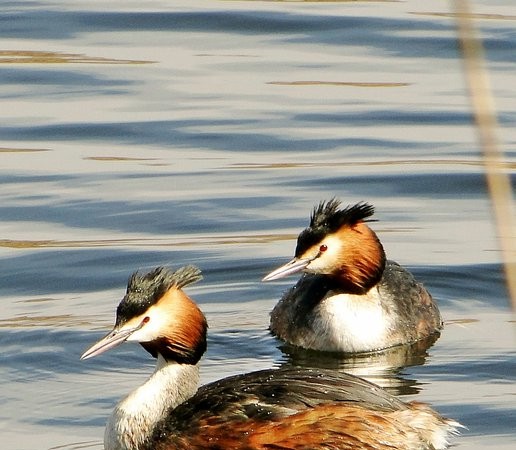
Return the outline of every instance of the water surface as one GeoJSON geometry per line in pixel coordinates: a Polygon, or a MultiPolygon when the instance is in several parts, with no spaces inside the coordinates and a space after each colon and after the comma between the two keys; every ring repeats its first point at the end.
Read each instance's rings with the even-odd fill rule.
{"type": "MultiPolygon", "coordinates": [[[[367,376],[408,400],[423,400],[469,427],[453,443],[461,449],[514,448],[515,420],[516,337],[505,290],[481,158],[464,83],[454,21],[448,2],[240,2],[188,1],[108,2],[0,2],[0,98],[2,103],[0,130],[0,240],[2,313],[0,317],[1,366],[0,424],[4,448],[21,450],[102,448],[103,425],[116,400],[147,378],[154,363],[140,347],[127,345],[93,360],[79,362],[81,353],[112,326],[115,306],[121,298],[130,272],[162,265],[197,264],[206,278],[187,291],[199,302],[210,323],[209,349],[202,368],[203,382],[246,371],[294,363],[330,366],[367,376]],[[267,333],[268,313],[295,277],[263,284],[260,278],[293,255],[296,234],[306,225],[313,204],[337,195],[346,204],[366,200],[377,206],[375,226],[389,256],[411,269],[438,300],[447,323],[441,337],[429,350],[391,352],[383,358],[364,357],[345,360],[285,349],[267,333]]],[[[509,170],[514,182],[516,130],[515,16],[512,1],[475,1],[475,22],[482,32],[509,170]]]]}

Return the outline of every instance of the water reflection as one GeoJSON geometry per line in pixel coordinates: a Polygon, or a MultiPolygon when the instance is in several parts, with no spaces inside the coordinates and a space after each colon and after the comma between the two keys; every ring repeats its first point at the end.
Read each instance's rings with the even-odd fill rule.
{"type": "Polygon", "coordinates": [[[0,50],[0,64],[18,64],[22,63],[31,64],[61,64],[65,63],[86,64],[145,64],[153,62],[151,61],[123,60],[98,57],[93,57],[81,54],[76,54],[46,51],[9,50],[0,50]]]}
{"type": "MultiPolygon", "coordinates": [[[[465,15],[469,18],[474,19],[501,20],[516,21],[516,15],[504,14],[492,14],[470,13],[463,13],[460,15],[465,15]]],[[[412,12],[409,14],[428,16],[443,17],[452,18],[456,18],[458,14],[450,12],[412,12]]]]}
{"type": "Polygon", "coordinates": [[[394,395],[413,395],[419,392],[419,384],[417,380],[404,374],[403,369],[407,367],[423,365],[428,357],[428,350],[439,338],[439,333],[411,345],[397,346],[380,352],[357,354],[342,354],[327,352],[320,352],[303,349],[284,344],[279,347],[284,354],[286,359],[285,365],[319,368],[325,368],[343,371],[366,379],[383,387],[394,395]]]}
{"type": "MultiPolygon", "coordinates": [[[[115,402],[151,373],[153,363],[140,348],[127,347],[85,367],[77,358],[92,340],[92,333],[104,334],[112,325],[112,306],[121,298],[127,276],[137,268],[194,263],[203,269],[207,281],[194,291],[210,321],[209,349],[202,369],[204,382],[243,372],[285,364],[325,366],[365,376],[399,394],[413,394],[471,429],[457,441],[457,447],[480,450],[490,446],[510,450],[514,449],[514,323],[509,323],[504,287],[469,108],[460,71],[454,17],[439,5],[416,2],[193,2],[178,1],[46,2],[37,1],[4,2],[0,11],[2,122],[0,126],[1,260],[0,282],[3,310],[0,324],[3,446],[21,450],[101,448],[104,423],[115,402]],[[284,348],[267,332],[268,314],[277,299],[277,287],[258,283],[280,254],[288,254],[308,211],[318,200],[336,195],[354,201],[370,199],[382,213],[381,232],[396,259],[410,267],[436,297],[448,325],[428,358],[429,348],[397,348],[378,354],[343,357],[284,348]]],[[[506,144],[514,143],[514,6],[512,0],[481,1],[480,21],[506,144]]],[[[510,172],[516,168],[513,151],[504,169],[510,172]]]]}
{"type": "Polygon", "coordinates": [[[328,86],[338,86],[361,87],[371,88],[382,87],[398,87],[409,86],[411,83],[397,82],[354,82],[332,81],[271,81],[266,84],[278,85],[291,86],[309,86],[313,85],[328,86]]]}
{"type": "Polygon", "coordinates": [[[0,153],[30,153],[43,152],[47,152],[52,151],[49,149],[45,149],[25,148],[6,148],[0,147],[0,153]]]}

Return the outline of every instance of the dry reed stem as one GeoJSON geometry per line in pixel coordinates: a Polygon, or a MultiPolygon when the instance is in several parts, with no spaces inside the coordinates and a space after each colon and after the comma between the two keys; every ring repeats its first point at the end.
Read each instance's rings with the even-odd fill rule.
{"type": "Polygon", "coordinates": [[[452,0],[455,10],[459,40],[463,57],[464,70],[477,131],[482,152],[488,190],[491,201],[506,278],[509,300],[514,311],[516,311],[516,241],[512,189],[508,166],[504,164],[504,157],[497,134],[497,120],[488,75],[486,68],[482,44],[476,33],[468,0],[452,0]]]}

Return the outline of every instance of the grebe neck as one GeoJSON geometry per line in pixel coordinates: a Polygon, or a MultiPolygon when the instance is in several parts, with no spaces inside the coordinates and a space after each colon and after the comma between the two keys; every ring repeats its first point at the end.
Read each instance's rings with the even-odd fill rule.
{"type": "Polygon", "coordinates": [[[363,222],[360,222],[352,227],[342,229],[338,233],[343,246],[329,275],[338,281],[342,290],[347,293],[359,295],[365,294],[381,280],[386,264],[386,257],[384,249],[376,233],[363,222]]]}
{"type": "Polygon", "coordinates": [[[105,430],[104,441],[105,450],[137,450],[143,448],[146,439],[150,437],[155,426],[168,412],[194,395],[199,387],[199,369],[197,364],[180,364],[175,361],[167,361],[162,355],[158,354],[156,369],[147,381],[128,395],[117,404],[109,419],[105,430]]]}

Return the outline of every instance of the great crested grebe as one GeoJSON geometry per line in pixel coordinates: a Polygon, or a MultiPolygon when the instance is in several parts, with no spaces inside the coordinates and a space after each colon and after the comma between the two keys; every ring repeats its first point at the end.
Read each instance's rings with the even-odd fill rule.
{"type": "Polygon", "coordinates": [[[114,329],[82,355],[81,360],[93,357],[126,341],[137,341],[157,359],[156,370],[146,382],[118,403],[107,423],[104,439],[105,450],[237,449],[356,449],[381,450],[442,449],[447,447],[449,436],[457,432],[458,422],[442,417],[425,404],[402,402],[375,385],[356,377],[338,372],[295,368],[259,371],[230,377],[198,388],[199,377],[198,363],[206,348],[207,321],[197,305],[182,291],[183,287],[200,279],[200,271],[191,265],[174,271],[161,267],[146,274],[133,273],[129,281],[126,294],[118,307],[114,329]]]}
{"type": "Polygon", "coordinates": [[[341,209],[339,200],[333,199],[315,206],[311,216],[309,227],[302,231],[298,238],[294,259],[265,276],[264,281],[274,280],[301,271],[306,272],[294,287],[287,291],[271,312],[270,331],[280,339],[294,346],[315,350],[351,353],[376,351],[402,344],[409,344],[439,333],[442,326],[442,320],[437,306],[429,292],[406,270],[396,263],[386,259],[383,247],[378,237],[366,223],[375,210],[372,205],[363,202],[341,209]]]}

